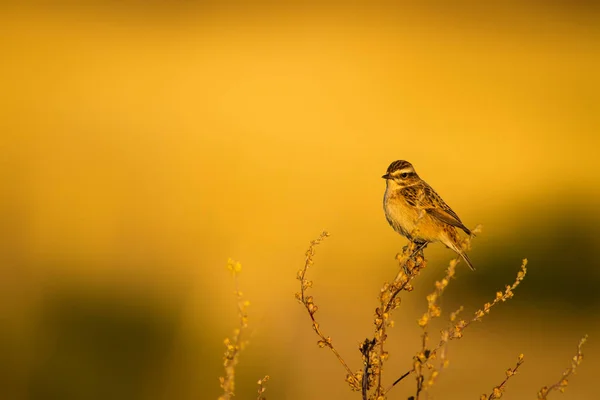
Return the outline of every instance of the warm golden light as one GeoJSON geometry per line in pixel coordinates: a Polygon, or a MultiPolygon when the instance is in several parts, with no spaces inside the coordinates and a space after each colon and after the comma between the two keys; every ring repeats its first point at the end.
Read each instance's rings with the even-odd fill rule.
{"type": "MultiPolygon", "coordinates": [[[[392,160],[409,160],[470,228],[484,224],[468,255],[478,269],[472,273],[460,262],[453,282],[440,300],[446,312],[464,305],[469,316],[515,276],[523,258],[529,258],[528,276],[513,298],[448,349],[450,364],[437,378],[431,394],[440,399],[476,398],[498,385],[520,352],[527,360],[506,386],[507,398],[533,398],[542,385],[553,383],[569,364],[578,339],[589,332],[585,359],[563,397],[582,400],[595,396],[594,371],[598,371],[600,211],[600,96],[600,25],[591,4],[544,5],[525,1],[493,8],[468,3],[458,6],[297,5],[293,6],[194,4],[187,2],[116,3],[96,1],[86,6],[6,6],[0,18],[3,33],[0,104],[0,227],[0,309],[4,334],[0,336],[0,382],[7,399],[211,399],[221,395],[218,377],[223,375],[223,340],[237,324],[234,286],[224,266],[229,256],[245,265],[238,282],[247,300],[249,346],[240,355],[235,388],[239,398],[256,398],[258,380],[269,374],[266,398],[307,399],[353,397],[344,379],[346,373],[331,354],[319,349],[308,319],[295,300],[296,276],[309,241],[325,228],[332,236],[318,251],[312,293],[318,300],[320,318],[353,370],[361,366],[358,344],[372,333],[372,318],[382,283],[397,273],[394,257],[406,243],[386,222],[382,207],[385,170],[392,160]]],[[[396,312],[394,328],[389,330],[387,371],[405,371],[420,346],[418,320],[428,309],[426,298],[454,255],[440,244],[427,247],[428,265],[396,312]]],[[[406,399],[414,387],[412,382],[389,397],[406,399]]]]}

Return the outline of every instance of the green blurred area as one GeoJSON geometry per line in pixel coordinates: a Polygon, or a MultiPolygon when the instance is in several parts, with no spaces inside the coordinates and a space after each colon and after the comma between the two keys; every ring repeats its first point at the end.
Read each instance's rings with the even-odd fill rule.
{"type": "MultiPolygon", "coordinates": [[[[532,398],[541,386],[555,382],[568,364],[583,333],[591,334],[584,363],[564,397],[589,400],[595,397],[594,373],[600,369],[598,353],[600,262],[600,163],[597,154],[600,143],[600,29],[596,5],[586,2],[511,2],[492,7],[477,3],[381,6],[321,4],[281,5],[192,2],[113,3],[98,1],[80,5],[5,5],[1,18],[0,111],[0,399],[206,399],[218,397],[224,340],[237,324],[233,284],[224,266],[229,256],[244,264],[240,285],[251,306],[249,344],[238,368],[238,398],[255,398],[257,380],[269,373],[268,398],[325,398],[350,396],[342,369],[331,355],[319,349],[304,310],[295,302],[296,276],[309,241],[325,228],[333,234],[318,250],[312,277],[321,323],[354,368],[361,367],[357,344],[372,334],[372,315],[381,284],[395,275],[394,255],[406,244],[386,223],[381,206],[384,184],[380,177],[393,159],[408,159],[469,226],[484,224],[470,251],[477,272],[460,267],[441,304],[445,314],[464,304],[467,316],[513,281],[523,257],[530,259],[528,276],[512,298],[450,346],[450,366],[431,393],[442,399],[475,398],[499,384],[519,353],[525,353],[526,363],[508,386],[511,399],[532,398]]],[[[398,312],[390,341],[389,381],[406,370],[419,344],[418,317],[426,310],[426,297],[453,254],[439,245],[428,246],[429,265],[398,312]]],[[[414,389],[409,382],[389,398],[406,398],[414,389]]]]}

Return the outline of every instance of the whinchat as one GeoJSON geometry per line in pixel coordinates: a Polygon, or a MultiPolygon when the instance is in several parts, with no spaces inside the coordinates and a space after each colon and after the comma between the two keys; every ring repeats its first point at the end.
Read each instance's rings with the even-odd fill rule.
{"type": "Polygon", "coordinates": [[[462,247],[457,228],[459,228],[469,235],[473,234],[462,222],[458,216],[428,184],[419,177],[411,163],[403,160],[398,160],[391,163],[382,178],[386,179],[386,190],[384,196],[383,203],[386,219],[393,229],[417,244],[421,248],[425,247],[427,243],[439,241],[460,255],[472,270],[475,269],[462,247]]]}

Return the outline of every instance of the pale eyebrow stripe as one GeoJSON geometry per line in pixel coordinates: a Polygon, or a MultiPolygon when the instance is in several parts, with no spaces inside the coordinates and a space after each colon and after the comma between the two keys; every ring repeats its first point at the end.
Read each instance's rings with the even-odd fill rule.
{"type": "Polygon", "coordinates": [[[404,169],[395,171],[390,175],[394,176],[399,175],[403,173],[413,173],[415,172],[413,168],[406,168],[404,169]]]}

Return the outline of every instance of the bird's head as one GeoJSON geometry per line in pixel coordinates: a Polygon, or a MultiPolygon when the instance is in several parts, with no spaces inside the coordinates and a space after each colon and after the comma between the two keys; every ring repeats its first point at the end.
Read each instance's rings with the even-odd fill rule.
{"type": "Polygon", "coordinates": [[[407,161],[402,160],[398,160],[391,163],[388,168],[386,173],[381,177],[385,179],[388,185],[393,184],[402,187],[410,186],[417,182],[420,179],[411,163],[407,161]]]}

